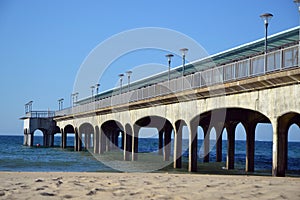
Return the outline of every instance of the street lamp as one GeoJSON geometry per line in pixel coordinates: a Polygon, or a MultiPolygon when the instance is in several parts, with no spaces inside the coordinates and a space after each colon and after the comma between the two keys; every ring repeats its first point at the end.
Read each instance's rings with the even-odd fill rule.
{"type": "Polygon", "coordinates": [[[120,85],[120,94],[122,94],[122,83],[124,74],[119,74],[118,77],[119,75],[120,85]]]}
{"type": "Polygon", "coordinates": [[[265,13],[259,16],[263,19],[265,27],[265,51],[264,62],[265,60],[264,65],[264,69],[266,73],[267,70],[267,53],[268,49],[267,44],[268,28],[269,22],[273,16],[271,13],[265,13]]]}
{"type": "Polygon", "coordinates": [[[185,60],[186,54],[188,51],[188,49],[187,48],[184,48],[180,49],[180,50],[182,54],[182,63],[183,61],[182,66],[182,78],[184,76],[185,68],[185,60]]]}
{"type": "Polygon", "coordinates": [[[171,58],[175,55],[171,54],[166,54],[168,55],[164,55],[168,58],[168,83],[170,80],[170,74],[171,62],[171,58]]]}
{"type": "Polygon", "coordinates": [[[95,86],[96,88],[96,94],[100,93],[99,92],[99,89],[100,85],[98,82],[95,86]]]}
{"type": "Polygon", "coordinates": [[[73,95],[75,95],[75,103],[77,103],[78,99],[78,94],[80,93],[77,92],[73,95]]]}
{"type": "Polygon", "coordinates": [[[78,95],[79,94],[77,91],[76,93],[72,93],[71,96],[70,103],[71,107],[73,107],[75,103],[76,101],[77,103],[78,95]]]}
{"type": "Polygon", "coordinates": [[[91,88],[90,86],[92,94],[91,98],[91,102],[93,102],[93,99],[95,86],[91,86],[91,88]]]}
{"type": "Polygon", "coordinates": [[[62,98],[58,100],[59,104],[59,110],[62,110],[63,108],[63,100],[65,99],[62,98]]]}
{"type": "Polygon", "coordinates": [[[130,77],[132,73],[132,71],[126,71],[127,76],[128,80],[128,93],[130,90],[130,77]]]}

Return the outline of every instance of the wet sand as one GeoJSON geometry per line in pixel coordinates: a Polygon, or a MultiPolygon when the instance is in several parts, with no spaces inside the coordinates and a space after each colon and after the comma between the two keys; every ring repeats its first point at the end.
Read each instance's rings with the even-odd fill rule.
{"type": "Polygon", "coordinates": [[[0,199],[294,199],[300,199],[300,178],[294,178],[286,177],[282,178],[261,176],[229,175],[211,175],[189,174],[148,173],[89,173],[67,172],[0,172],[0,199]]]}

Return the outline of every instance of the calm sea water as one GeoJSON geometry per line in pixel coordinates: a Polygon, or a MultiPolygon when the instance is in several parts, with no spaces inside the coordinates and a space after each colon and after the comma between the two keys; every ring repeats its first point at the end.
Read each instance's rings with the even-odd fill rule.
{"type": "MultiPolygon", "coordinates": [[[[84,172],[107,171],[114,171],[97,160],[87,151],[79,152],[74,152],[72,148],[66,149],[60,149],[60,137],[55,137],[55,145],[58,147],[51,148],[31,147],[23,146],[23,136],[0,136],[0,171],[69,171],[84,172]]],[[[255,170],[266,171],[271,171],[272,165],[272,142],[255,141],[255,170]]],[[[300,175],[300,142],[289,142],[288,168],[295,173],[300,175]]],[[[246,151],[246,145],[245,141],[236,141],[235,160],[235,167],[239,169],[243,169],[245,164],[246,151]]],[[[158,145],[158,139],[139,139],[139,152],[152,152],[157,151],[158,145]]],[[[226,161],[226,141],[223,141],[223,161],[226,161]]],[[[213,163],[215,159],[215,149],[213,148],[210,154],[210,159],[213,163]]],[[[39,143],[42,144],[42,137],[35,136],[35,144],[39,143]]],[[[73,146],[74,142],[74,138],[70,137],[68,140],[68,146],[73,146]]],[[[183,155],[183,161],[187,161],[188,156],[187,149],[186,150],[183,155]]],[[[188,144],[188,140],[183,140],[183,150],[188,144]]],[[[199,139],[199,150],[202,143],[199,139]]],[[[202,160],[201,155],[199,159],[200,163],[202,160]]]]}

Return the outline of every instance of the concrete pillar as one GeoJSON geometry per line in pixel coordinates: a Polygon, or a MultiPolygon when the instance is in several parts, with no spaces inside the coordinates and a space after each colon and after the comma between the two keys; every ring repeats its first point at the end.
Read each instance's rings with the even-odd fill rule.
{"type": "Polygon", "coordinates": [[[78,145],[79,147],[78,141],[79,143],[79,137],[77,128],[75,128],[75,132],[74,145],[74,151],[79,151],[78,148],[79,150],[78,145]]]}
{"type": "Polygon", "coordinates": [[[132,148],[132,128],[128,125],[127,124],[125,128],[124,139],[124,149],[123,153],[124,159],[125,161],[129,161],[130,159],[130,155],[132,148]]]}
{"type": "Polygon", "coordinates": [[[165,133],[164,146],[164,161],[169,161],[170,157],[171,149],[171,140],[172,128],[171,126],[166,124],[164,130],[165,128],[165,132],[164,135],[165,133]]]}
{"type": "Polygon", "coordinates": [[[67,144],[67,134],[63,129],[62,131],[62,148],[66,148],[67,144]]]}
{"type": "Polygon", "coordinates": [[[181,168],[182,166],[182,133],[183,125],[181,122],[178,127],[175,128],[174,133],[174,168],[181,168]]]}
{"type": "Polygon", "coordinates": [[[245,124],[246,134],[246,167],[245,171],[248,172],[254,172],[254,163],[255,145],[255,133],[256,123],[251,123],[253,124],[245,124]]]}
{"type": "Polygon", "coordinates": [[[158,152],[159,155],[163,155],[163,136],[164,132],[165,131],[161,130],[159,132],[159,146],[158,149],[159,147],[158,152]]]}
{"type": "Polygon", "coordinates": [[[48,136],[43,129],[42,133],[43,131],[43,146],[46,147],[47,147],[48,140],[47,142],[48,139],[48,136]]]}
{"type": "Polygon", "coordinates": [[[136,161],[138,158],[138,139],[139,129],[136,127],[135,126],[133,130],[132,143],[132,161],[136,161]]]}
{"type": "Polygon", "coordinates": [[[238,123],[233,123],[235,124],[230,124],[226,127],[227,133],[227,153],[226,164],[226,168],[229,169],[227,170],[234,169],[235,150],[235,131],[237,124],[238,123]]]}
{"type": "Polygon", "coordinates": [[[97,128],[93,138],[94,142],[93,141],[94,146],[93,144],[94,150],[94,154],[98,154],[99,152],[99,131],[97,128]]]}
{"type": "Polygon", "coordinates": [[[27,129],[24,129],[24,134],[23,145],[26,146],[28,145],[28,136],[27,129]]]}
{"type": "Polygon", "coordinates": [[[191,123],[188,128],[189,128],[189,162],[189,166],[188,171],[191,172],[196,172],[197,170],[197,162],[198,158],[197,153],[197,146],[198,142],[197,133],[197,129],[198,125],[197,124],[193,124],[191,123]]]}
{"type": "Polygon", "coordinates": [[[27,145],[31,147],[33,146],[34,141],[34,137],[33,133],[28,133],[27,136],[28,136],[27,145]]]}
{"type": "Polygon", "coordinates": [[[288,136],[287,131],[288,133],[288,127],[289,127],[287,122],[283,120],[273,120],[272,124],[273,128],[273,154],[272,175],[275,176],[281,177],[285,176],[285,174],[287,163],[287,154],[288,136]]]}
{"type": "Polygon", "coordinates": [[[210,156],[210,133],[211,129],[210,129],[206,126],[202,126],[202,127],[204,134],[204,153],[203,162],[209,162],[210,156]]]}
{"type": "Polygon", "coordinates": [[[119,140],[118,142],[120,132],[118,131],[117,130],[114,134],[114,144],[116,149],[120,148],[119,147],[119,140]]]}
{"type": "Polygon", "coordinates": [[[109,134],[105,133],[106,143],[105,141],[106,147],[106,152],[109,152],[111,149],[111,135],[112,134],[108,133],[109,134]]]}
{"type": "Polygon", "coordinates": [[[215,126],[216,136],[216,162],[221,162],[222,160],[222,137],[223,129],[223,125],[224,124],[215,126]]]}
{"type": "Polygon", "coordinates": [[[84,136],[86,136],[86,149],[89,149],[91,146],[91,133],[88,133],[84,136]]]}
{"type": "Polygon", "coordinates": [[[124,135],[124,131],[122,131],[121,134],[121,149],[124,150],[124,145],[125,147],[124,140],[125,142],[124,138],[125,136],[124,135]]]}
{"type": "Polygon", "coordinates": [[[50,147],[52,147],[54,146],[54,134],[53,132],[50,136],[50,145],[49,143],[50,147]]]}
{"type": "Polygon", "coordinates": [[[99,154],[103,154],[105,152],[106,142],[106,137],[102,129],[100,127],[99,136],[99,154]]]}
{"type": "Polygon", "coordinates": [[[79,132],[78,135],[78,143],[77,141],[78,147],[78,151],[82,151],[82,137],[83,137],[81,132],[79,132]]]}

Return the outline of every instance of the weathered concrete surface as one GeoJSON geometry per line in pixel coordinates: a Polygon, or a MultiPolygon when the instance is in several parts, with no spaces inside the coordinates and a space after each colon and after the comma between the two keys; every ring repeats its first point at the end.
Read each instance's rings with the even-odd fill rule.
{"type": "MultiPolygon", "coordinates": [[[[62,128],[70,124],[75,128],[79,128],[85,123],[91,124],[94,128],[97,126],[101,128],[102,124],[111,121],[116,121],[120,125],[119,129],[126,132],[124,127],[129,126],[132,130],[132,144],[128,143],[134,150],[135,146],[135,137],[138,137],[138,129],[133,129],[140,119],[153,116],[159,117],[172,125],[174,131],[178,121],[184,122],[190,132],[190,146],[194,143],[194,138],[197,134],[192,132],[199,125],[204,125],[210,128],[222,125],[226,127],[230,123],[242,122],[247,131],[247,163],[246,169],[250,171],[254,171],[254,136],[255,128],[257,123],[271,123],[274,129],[273,144],[273,175],[282,175],[285,168],[285,162],[279,157],[284,154],[284,147],[280,147],[282,139],[277,135],[280,133],[278,125],[278,119],[289,113],[296,113],[298,116],[300,112],[300,76],[300,69],[294,69],[289,71],[280,71],[280,72],[219,85],[182,92],[177,94],[173,94],[118,106],[100,109],[89,112],[59,117],[54,118],[58,126],[62,128]]],[[[189,171],[195,171],[197,158],[193,155],[197,154],[197,148],[190,148],[189,171]]],[[[228,162],[228,169],[232,168],[234,160],[234,150],[230,146],[228,162]]],[[[159,129],[165,128],[165,122],[150,125],[159,129]]],[[[128,160],[128,155],[124,152],[124,158],[128,160]]],[[[133,160],[135,157],[135,152],[133,149],[132,154],[133,160]]],[[[287,127],[285,125],[285,132],[287,127]]]]}

